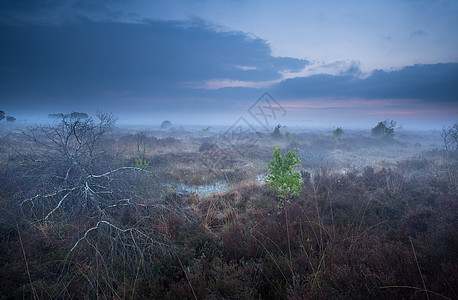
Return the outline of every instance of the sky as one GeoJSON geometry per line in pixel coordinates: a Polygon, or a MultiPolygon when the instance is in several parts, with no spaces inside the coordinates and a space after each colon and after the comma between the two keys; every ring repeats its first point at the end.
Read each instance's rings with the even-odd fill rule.
{"type": "Polygon", "coordinates": [[[42,0],[28,1],[0,0],[0,109],[19,120],[46,120],[49,113],[109,111],[118,116],[120,124],[156,125],[166,119],[178,124],[233,124],[241,117],[249,123],[256,123],[256,112],[263,112],[259,104],[267,102],[281,108],[282,114],[274,122],[307,127],[320,127],[366,128],[386,119],[394,119],[405,128],[439,128],[458,122],[458,0],[372,0],[275,1],[265,0],[186,0],[153,1],[141,0],[42,0]],[[271,98],[262,98],[266,91],[271,98]]]}

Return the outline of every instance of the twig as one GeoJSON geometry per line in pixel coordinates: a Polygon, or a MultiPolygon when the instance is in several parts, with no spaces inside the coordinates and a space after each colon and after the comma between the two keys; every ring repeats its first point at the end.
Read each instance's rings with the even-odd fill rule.
{"type": "Polygon", "coordinates": [[[141,171],[145,172],[150,173],[150,172],[140,168],[134,167],[121,167],[116,169],[115,169],[105,173],[98,175],[94,175],[92,174],[87,177],[90,178],[98,178],[105,177],[113,173],[123,170],[134,170],[141,171]]]}
{"type": "Polygon", "coordinates": [[[60,207],[63,202],[71,192],[69,192],[65,194],[61,199],[55,208],[50,211],[46,216],[44,220],[46,221],[49,217],[52,214],[60,207]]]}
{"type": "MultiPolygon", "coordinates": [[[[288,280],[282,270],[273,256],[267,248],[253,235],[252,236],[264,249],[270,257],[280,272],[287,283],[289,283],[288,280]]],[[[273,244],[278,247],[275,243],[273,244]]]]}
{"type": "Polygon", "coordinates": [[[197,300],[198,299],[193,288],[186,271],[184,268],[184,267],[178,255],[177,256],[178,260],[183,271],[190,287],[193,294],[195,300],[197,300]]]}
{"type": "MultiPolygon", "coordinates": [[[[385,220],[383,221],[382,221],[374,225],[367,228],[357,236],[354,240],[354,242],[355,242],[365,233],[373,228],[374,228],[388,221],[389,220],[385,220]]],[[[349,252],[351,250],[354,244],[354,243],[352,243],[349,248],[349,252]]]]}
{"type": "Polygon", "coordinates": [[[413,252],[416,264],[423,284],[424,290],[426,294],[427,299],[429,300],[429,296],[428,291],[426,288],[426,285],[420,268],[416,254],[412,240],[412,239],[413,238],[409,237],[410,242],[413,252]]]}
{"type": "Polygon", "coordinates": [[[21,247],[25,262],[27,274],[29,279],[30,285],[33,293],[34,299],[39,299],[39,298],[33,285],[30,272],[26,255],[22,240],[21,234],[17,223],[16,226],[20,243],[21,247]]]}
{"type": "Polygon", "coordinates": [[[443,299],[452,300],[451,298],[447,297],[433,291],[416,287],[412,286],[382,286],[384,287],[380,287],[380,289],[395,288],[405,288],[412,289],[420,291],[423,291],[427,293],[430,293],[436,296],[443,298],[443,299]]]}

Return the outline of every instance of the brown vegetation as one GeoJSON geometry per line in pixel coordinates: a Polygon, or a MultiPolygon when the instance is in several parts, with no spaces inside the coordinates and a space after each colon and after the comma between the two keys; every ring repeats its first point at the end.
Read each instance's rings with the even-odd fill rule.
{"type": "MultiPolygon", "coordinates": [[[[396,161],[381,161],[367,167],[345,166],[343,157],[357,157],[356,152],[343,153],[368,136],[359,139],[346,131],[345,136],[337,142],[298,134],[297,144],[311,168],[302,170],[302,192],[285,205],[283,213],[277,214],[278,196],[265,185],[256,182],[256,176],[264,172],[273,141],[266,138],[225,169],[210,170],[198,162],[202,154],[222,146],[216,137],[208,141],[155,138],[150,134],[117,136],[107,132],[101,148],[95,146],[90,154],[69,157],[44,149],[49,146],[21,136],[10,137],[15,149],[4,147],[2,155],[11,154],[1,164],[0,271],[0,298],[65,299],[392,299],[456,299],[458,282],[458,163],[455,158],[438,150],[396,161]],[[206,197],[166,187],[171,181],[199,185],[221,180],[220,174],[235,187],[206,197]],[[317,150],[327,146],[328,155],[318,157],[317,150]],[[333,160],[324,169],[316,160],[333,160]],[[131,167],[139,155],[142,159],[141,167],[131,167]],[[75,157],[79,158],[78,165],[85,168],[72,167],[75,157]],[[16,151],[33,145],[35,151],[16,151]]],[[[368,146],[362,150],[391,152],[394,144],[400,152],[407,148],[394,139],[391,144],[368,146]]]]}

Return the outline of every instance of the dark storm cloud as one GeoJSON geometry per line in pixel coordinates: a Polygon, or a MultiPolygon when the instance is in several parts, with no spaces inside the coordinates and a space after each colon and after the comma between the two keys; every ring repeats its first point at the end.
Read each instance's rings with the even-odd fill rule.
{"type": "Polygon", "coordinates": [[[61,101],[79,99],[92,99],[103,96],[125,94],[132,96],[185,96],[189,92],[186,88],[187,83],[220,78],[235,80],[265,81],[279,79],[281,70],[299,70],[308,63],[304,60],[272,57],[267,43],[263,40],[249,37],[239,32],[220,32],[202,22],[172,22],[150,21],[143,23],[130,23],[96,22],[86,20],[57,26],[51,25],[42,26],[32,25],[18,26],[4,25],[0,26],[0,37],[2,46],[0,50],[0,97],[32,102],[36,99],[49,99],[45,101],[61,101]]]}
{"type": "MultiPolygon", "coordinates": [[[[20,25],[29,24],[61,24],[70,21],[76,21],[78,18],[85,17],[95,20],[116,20],[121,19],[127,16],[122,10],[119,5],[128,2],[123,0],[100,0],[96,1],[84,0],[2,0],[0,3],[0,23],[20,25]]],[[[130,18],[136,17],[128,14],[130,18]]]]}
{"type": "MultiPolygon", "coordinates": [[[[40,108],[47,113],[73,110],[92,111],[96,109],[122,111],[126,110],[157,111],[183,110],[191,112],[212,113],[225,109],[242,110],[267,89],[280,99],[306,99],[320,97],[375,99],[419,99],[425,102],[447,102],[456,105],[458,97],[458,64],[416,65],[392,72],[376,71],[369,77],[362,79],[358,63],[354,63],[336,75],[315,75],[307,77],[298,77],[281,81],[283,71],[298,72],[308,65],[308,61],[287,57],[273,57],[267,41],[239,32],[228,32],[198,19],[189,22],[167,21],[118,22],[110,21],[94,21],[93,15],[82,18],[80,14],[71,21],[40,24],[35,22],[9,23],[0,25],[0,100],[3,109],[20,109],[27,110],[40,108]],[[208,82],[219,84],[222,88],[208,88],[208,82]]],[[[11,3],[7,10],[10,15],[27,15],[21,20],[26,20],[35,10],[47,12],[56,17],[56,11],[66,11],[67,5],[85,14],[116,15],[116,10],[105,2],[92,3],[88,1],[42,1],[42,5],[30,6],[11,3]]],[[[0,11],[0,20],[8,14],[0,11]]],[[[339,69],[340,63],[336,61],[335,66],[339,69]]],[[[327,67],[334,68],[332,63],[327,67]]]]}
{"type": "Polygon", "coordinates": [[[64,1],[48,0],[23,0],[19,1],[15,0],[4,0],[0,2],[1,16],[5,15],[17,13],[22,13],[26,14],[35,12],[35,13],[52,8],[54,8],[62,3],[64,1]]]}
{"type": "MultiPolygon", "coordinates": [[[[289,79],[282,82],[272,89],[275,92],[289,98],[334,97],[354,97],[372,99],[399,99],[406,98],[423,100],[427,102],[443,102],[458,103],[458,64],[448,63],[449,64],[418,65],[406,67],[401,70],[389,72],[378,70],[373,72],[372,75],[364,79],[360,79],[351,75],[342,75],[338,76],[328,75],[314,75],[309,77],[289,79]]],[[[357,72],[355,69],[350,72],[357,72]]]]}

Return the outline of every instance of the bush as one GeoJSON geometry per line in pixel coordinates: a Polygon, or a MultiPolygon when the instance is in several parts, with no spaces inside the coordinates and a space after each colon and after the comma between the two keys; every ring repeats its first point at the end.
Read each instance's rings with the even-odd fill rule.
{"type": "Polygon", "coordinates": [[[160,126],[160,128],[164,129],[172,127],[172,123],[168,120],[166,120],[162,122],[160,126]]]}
{"type": "Polygon", "coordinates": [[[378,123],[376,127],[372,128],[371,132],[374,137],[389,138],[393,138],[395,134],[394,133],[394,129],[396,125],[396,121],[387,119],[387,120],[378,123]]]}
{"type": "Polygon", "coordinates": [[[302,181],[300,172],[295,170],[301,162],[301,158],[296,157],[297,149],[288,152],[283,158],[280,147],[274,147],[273,160],[269,163],[268,168],[271,172],[267,175],[266,180],[271,188],[279,193],[280,200],[278,205],[279,209],[283,209],[285,200],[289,202],[289,197],[300,194],[302,181]]]}
{"type": "Polygon", "coordinates": [[[201,144],[199,148],[199,152],[203,152],[212,150],[216,148],[216,145],[212,142],[205,142],[201,144]]]}
{"type": "Polygon", "coordinates": [[[271,135],[273,137],[271,138],[277,139],[281,139],[283,137],[280,131],[281,126],[279,123],[275,128],[271,135]]]}
{"type": "Polygon", "coordinates": [[[336,139],[340,139],[341,137],[344,133],[343,129],[341,127],[337,127],[333,132],[333,137],[336,139]]]}

